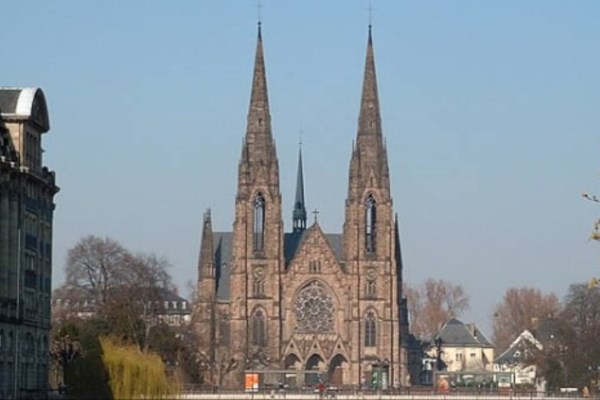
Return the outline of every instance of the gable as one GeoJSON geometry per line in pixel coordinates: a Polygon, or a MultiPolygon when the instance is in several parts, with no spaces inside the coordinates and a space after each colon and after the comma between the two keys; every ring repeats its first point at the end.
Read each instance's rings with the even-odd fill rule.
{"type": "Polygon", "coordinates": [[[289,272],[297,272],[310,273],[309,269],[311,262],[320,262],[318,269],[320,273],[335,273],[340,271],[345,272],[339,258],[326,235],[324,233],[316,223],[307,230],[305,230],[295,244],[296,248],[287,264],[289,272]]]}

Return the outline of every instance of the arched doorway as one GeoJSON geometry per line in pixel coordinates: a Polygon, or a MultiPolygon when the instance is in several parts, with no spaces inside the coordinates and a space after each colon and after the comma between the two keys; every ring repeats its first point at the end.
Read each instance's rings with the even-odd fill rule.
{"type": "Polygon", "coordinates": [[[295,371],[302,370],[302,365],[301,361],[297,355],[292,353],[287,355],[284,360],[284,369],[291,372],[286,372],[284,375],[284,382],[288,387],[292,388],[301,387],[303,384],[303,380],[304,376],[299,376],[297,372],[293,372],[295,371]]]}
{"type": "Polygon", "coordinates": [[[346,358],[340,354],[338,354],[332,358],[329,365],[328,374],[328,379],[331,385],[338,387],[342,386],[344,383],[344,372],[347,366],[348,362],[346,358]]]}
{"type": "Polygon", "coordinates": [[[292,370],[301,369],[301,362],[299,358],[299,357],[292,353],[292,354],[287,355],[284,361],[284,368],[287,370],[292,370]]]}
{"type": "Polygon", "coordinates": [[[314,354],[307,359],[305,368],[307,372],[305,374],[305,383],[311,386],[315,385],[322,381],[321,375],[324,371],[325,362],[321,356],[317,354],[314,354]]]}

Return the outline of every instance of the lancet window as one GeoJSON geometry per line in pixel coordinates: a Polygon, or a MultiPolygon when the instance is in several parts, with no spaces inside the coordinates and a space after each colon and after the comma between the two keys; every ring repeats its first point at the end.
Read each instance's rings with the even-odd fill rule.
{"type": "Polygon", "coordinates": [[[366,210],[365,217],[365,239],[366,249],[367,253],[371,254],[375,253],[376,249],[376,226],[377,218],[376,207],[376,203],[375,199],[371,193],[366,200],[365,206],[366,210]]]}
{"type": "Polygon", "coordinates": [[[376,316],[375,312],[371,310],[367,312],[364,322],[364,347],[375,347],[376,345],[377,325],[376,316]]]}
{"type": "Polygon", "coordinates": [[[258,309],[252,314],[251,319],[251,341],[253,345],[258,346],[264,346],[267,344],[266,317],[264,312],[262,309],[258,309]]]}
{"type": "Polygon", "coordinates": [[[254,200],[254,207],[253,230],[253,241],[255,251],[264,251],[265,226],[265,218],[266,212],[265,201],[264,197],[262,193],[258,193],[254,200]]]}

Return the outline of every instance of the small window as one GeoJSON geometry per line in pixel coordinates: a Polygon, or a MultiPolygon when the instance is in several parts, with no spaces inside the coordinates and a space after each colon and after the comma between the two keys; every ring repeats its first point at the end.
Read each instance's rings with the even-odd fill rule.
{"type": "Polygon", "coordinates": [[[265,293],[265,283],[264,278],[256,278],[255,276],[253,284],[253,296],[256,297],[263,297],[265,293]]]}
{"type": "Polygon", "coordinates": [[[320,273],[321,269],[320,261],[310,261],[309,264],[309,272],[312,273],[320,273]]]}
{"type": "Polygon", "coordinates": [[[455,358],[456,361],[462,361],[463,359],[463,354],[461,353],[456,353],[455,358]]]}
{"type": "Polygon", "coordinates": [[[375,299],[377,296],[377,291],[376,282],[374,281],[367,281],[365,285],[365,297],[368,299],[375,299]]]}

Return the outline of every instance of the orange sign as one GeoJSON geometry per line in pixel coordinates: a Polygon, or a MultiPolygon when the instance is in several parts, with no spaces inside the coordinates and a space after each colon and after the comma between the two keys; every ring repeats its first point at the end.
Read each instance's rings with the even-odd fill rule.
{"type": "Polygon", "coordinates": [[[244,387],[247,392],[254,392],[258,391],[259,385],[259,375],[257,374],[246,373],[245,376],[245,383],[244,387]]]}

